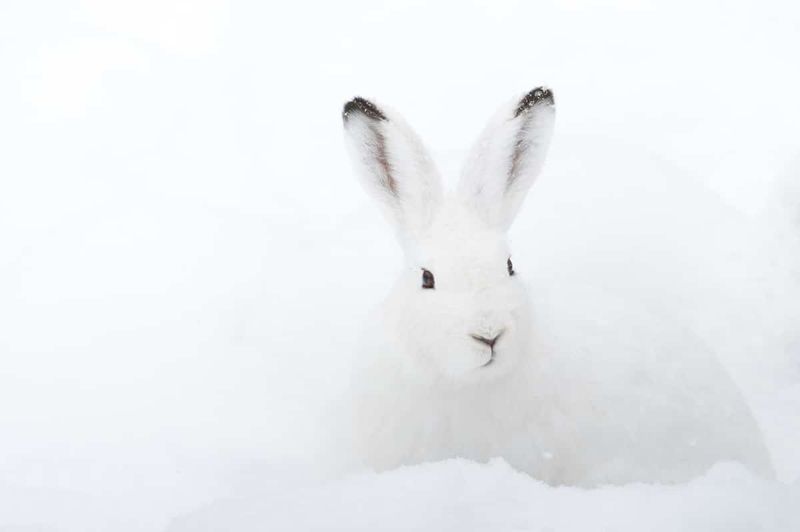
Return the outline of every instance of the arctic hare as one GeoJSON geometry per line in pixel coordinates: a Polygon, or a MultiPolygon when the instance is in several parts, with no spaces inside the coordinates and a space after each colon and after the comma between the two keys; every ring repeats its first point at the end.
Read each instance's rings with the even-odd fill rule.
{"type": "MultiPolygon", "coordinates": [[[[740,393],[713,355],[667,330],[655,320],[650,327],[637,323],[634,337],[626,330],[609,330],[603,323],[625,323],[625,318],[610,320],[608,308],[579,310],[603,313],[600,320],[561,324],[547,308],[531,307],[521,275],[517,275],[505,235],[544,162],[554,125],[555,111],[553,92],[541,86],[500,108],[474,146],[456,190],[446,194],[436,169],[419,138],[398,114],[359,97],[344,104],[343,119],[348,143],[360,180],[394,227],[408,264],[368,328],[353,380],[353,446],[364,465],[380,470],[409,464],[458,457],[482,461],[501,456],[513,466],[549,483],[587,485],[633,481],[681,481],[701,473],[718,460],[737,460],[765,473],[771,469],[757,426],[740,393]],[[613,352],[592,352],[592,335],[602,335],[616,342],[613,352]],[[636,338],[650,338],[647,345],[636,345],[636,338]]],[[[580,302],[563,301],[564,306],[581,306],[580,302]]]]}

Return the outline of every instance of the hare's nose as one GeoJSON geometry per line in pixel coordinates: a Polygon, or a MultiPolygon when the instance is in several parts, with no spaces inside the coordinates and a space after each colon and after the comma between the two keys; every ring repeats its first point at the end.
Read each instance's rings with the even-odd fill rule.
{"type": "Polygon", "coordinates": [[[502,331],[492,337],[487,338],[483,336],[472,334],[471,337],[475,340],[489,346],[490,348],[494,348],[493,347],[502,334],[502,331]]]}

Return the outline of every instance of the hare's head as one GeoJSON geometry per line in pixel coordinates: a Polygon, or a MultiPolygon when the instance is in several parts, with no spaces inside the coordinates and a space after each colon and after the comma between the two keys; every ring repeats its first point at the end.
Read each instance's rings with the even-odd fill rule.
{"type": "Polygon", "coordinates": [[[409,364],[421,369],[430,377],[459,381],[480,381],[510,371],[524,351],[528,336],[527,295],[512,262],[506,233],[543,164],[553,128],[555,110],[553,96],[547,88],[537,88],[500,109],[480,137],[466,163],[456,190],[445,195],[439,174],[419,138],[397,114],[358,97],[344,105],[343,119],[347,138],[359,174],[366,189],[378,201],[395,229],[405,253],[408,265],[389,299],[388,322],[409,364]]]}

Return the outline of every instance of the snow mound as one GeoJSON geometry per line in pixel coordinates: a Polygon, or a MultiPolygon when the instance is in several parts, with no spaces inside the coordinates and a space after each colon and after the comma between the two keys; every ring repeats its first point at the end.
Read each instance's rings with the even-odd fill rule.
{"type": "Polygon", "coordinates": [[[484,465],[464,460],[452,460],[403,468],[385,473],[366,473],[324,483],[297,483],[296,477],[286,473],[271,475],[260,488],[212,504],[173,521],[167,532],[302,530],[342,530],[355,531],[394,530],[466,531],[473,530],[613,530],[617,532],[634,531],[726,531],[743,530],[795,531],[800,529],[800,513],[796,504],[800,497],[800,483],[784,484],[761,480],[734,463],[718,464],[702,477],[683,485],[650,485],[640,484],[592,489],[550,486],[516,471],[503,461],[498,459],[484,465]]]}

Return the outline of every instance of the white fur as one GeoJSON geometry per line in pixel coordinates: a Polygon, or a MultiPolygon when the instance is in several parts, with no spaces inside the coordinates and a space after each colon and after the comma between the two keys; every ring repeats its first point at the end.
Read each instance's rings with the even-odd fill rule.
{"type": "Polygon", "coordinates": [[[739,460],[766,474],[771,469],[758,429],[738,390],[712,355],[699,343],[689,343],[658,316],[645,320],[646,311],[619,306],[617,320],[613,303],[597,311],[601,319],[560,320],[558,316],[596,310],[581,307],[580,289],[567,302],[538,293],[532,310],[521,275],[509,276],[506,263],[510,253],[505,234],[543,164],[554,123],[554,103],[544,100],[515,116],[519,98],[500,109],[475,145],[456,191],[444,195],[435,167],[415,134],[397,115],[382,108],[386,120],[377,120],[357,111],[346,117],[345,128],[357,168],[368,191],[381,203],[403,246],[408,266],[369,325],[353,380],[353,446],[363,464],[379,470],[457,456],[481,461],[500,456],[517,468],[548,482],[587,485],[633,481],[680,481],[699,474],[719,460],[739,460]],[[591,351],[593,334],[614,338],[619,349],[601,353],[591,351]],[[434,273],[436,289],[421,289],[421,267],[434,273]],[[637,335],[616,328],[629,316],[636,316],[637,335]],[[502,332],[493,350],[471,336],[492,337],[502,332]],[[391,172],[396,191],[388,190],[386,171],[391,172]],[[635,338],[652,337],[650,345],[636,345],[635,338]],[[379,151],[389,162],[388,166],[374,161],[379,151]],[[509,186],[512,163],[516,174],[509,186]]]}

